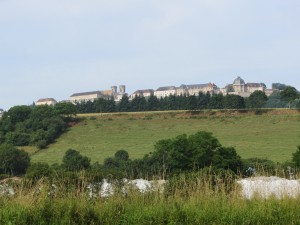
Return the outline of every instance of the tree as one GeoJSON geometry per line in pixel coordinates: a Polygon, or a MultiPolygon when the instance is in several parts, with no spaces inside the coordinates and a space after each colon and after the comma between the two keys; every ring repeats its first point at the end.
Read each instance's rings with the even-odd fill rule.
{"type": "Polygon", "coordinates": [[[27,177],[31,179],[39,179],[45,177],[47,177],[51,175],[52,171],[50,167],[47,163],[37,162],[38,163],[34,163],[30,164],[29,168],[27,169],[26,176],[27,177]]]}
{"type": "Polygon", "coordinates": [[[268,98],[265,93],[266,92],[260,91],[255,91],[252,93],[251,94],[247,100],[247,107],[250,108],[261,108],[265,105],[268,100],[268,98]]]}
{"type": "Polygon", "coordinates": [[[281,99],[280,95],[280,91],[278,90],[274,90],[272,94],[269,96],[268,100],[265,105],[266,108],[284,108],[287,104],[287,102],[286,101],[281,99]]]}
{"type": "Polygon", "coordinates": [[[244,98],[238,95],[235,95],[229,94],[224,97],[224,108],[227,109],[244,109],[245,107],[245,103],[244,98]]]}
{"type": "Polygon", "coordinates": [[[217,148],[221,147],[219,141],[208,132],[200,131],[193,135],[188,136],[184,134],[180,135],[173,139],[159,140],[155,145],[155,151],[150,158],[154,158],[156,160],[151,160],[155,163],[154,165],[158,164],[166,170],[171,171],[189,171],[211,165],[213,156],[217,148]]]}
{"type": "Polygon", "coordinates": [[[212,161],[212,165],[217,168],[220,169],[229,169],[235,172],[236,173],[238,173],[238,169],[242,167],[242,162],[241,157],[237,154],[235,149],[232,147],[227,147],[229,148],[223,147],[219,147],[221,148],[217,148],[214,154],[212,161]]]}
{"type": "Polygon", "coordinates": [[[280,92],[280,95],[281,99],[282,99],[288,102],[289,106],[290,109],[291,106],[291,102],[298,98],[299,98],[299,94],[296,88],[289,86],[284,89],[284,90],[280,92]]]}
{"type": "Polygon", "coordinates": [[[76,116],[77,110],[76,111],[76,107],[75,105],[71,103],[67,103],[63,102],[64,103],[57,103],[54,107],[54,108],[57,113],[57,114],[68,117],[76,116]]]}
{"type": "Polygon", "coordinates": [[[222,109],[224,108],[223,103],[224,97],[221,93],[219,94],[213,94],[210,99],[209,106],[210,109],[222,109]]]}
{"type": "Polygon", "coordinates": [[[22,122],[29,118],[32,112],[32,108],[29,106],[15,106],[11,108],[7,111],[6,117],[9,117],[12,123],[15,124],[19,122],[22,122]]]}
{"type": "Polygon", "coordinates": [[[118,104],[118,111],[121,112],[126,112],[130,110],[130,104],[129,99],[127,95],[123,95],[122,98],[118,104]]]}
{"type": "Polygon", "coordinates": [[[73,171],[88,169],[90,166],[90,160],[88,157],[84,156],[83,156],[77,151],[72,149],[68,149],[70,150],[67,150],[63,158],[63,163],[62,165],[66,170],[73,171]]]}
{"type": "Polygon", "coordinates": [[[198,103],[197,99],[195,95],[191,95],[187,97],[187,101],[186,108],[188,110],[196,110],[198,106],[197,102],[198,103]]]}
{"type": "Polygon", "coordinates": [[[117,161],[128,161],[129,159],[129,155],[127,151],[125,150],[118,150],[115,154],[114,156],[117,161]]]}
{"type": "Polygon", "coordinates": [[[151,94],[147,101],[147,110],[152,111],[158,110],[159,108],[159,101],[157,97],[152,94],[151,94]]]}
{"type": "Polygon", "coordinates": [[[272,89],[275,90],[284,90],[287,86],[287,85],[279,83],[273,83],[272,85],[272,89]]]}
{"type": "Polygon", "coordinates": [[[197,108],[200,109],[207,109],[208,107],[208,105],[210,101],[211,97],[208,91],[207,94],[205,94],[202,92],[200,92],[198,96],[198,104],[197,108]]]}
{"type": "Polygon", "coordinates": [[[139,111],[145,111],[146,109],[146,100],[144,96],[138,96],[136,95],[132,100],[130,103],[130,111],[138,112],[139,111]]]}
{"type": "Polygon", "coordinates": [[[292,154],[292,161],[295,165],[295,166],[299,168],[300,166],[300,146],[296,147],[298,148],[295,153],[292,154]]]}
{"type": "Polygon", "coordinates": [[[1,170],[5,173],[7,173],[13,175],[17,175],[24,174],[26,171],[30,163],[30,158],[28,153],[23,150],[19,150],[13,146],[11,145],[6,144],[0,146],[0,170],[1,170]]]}

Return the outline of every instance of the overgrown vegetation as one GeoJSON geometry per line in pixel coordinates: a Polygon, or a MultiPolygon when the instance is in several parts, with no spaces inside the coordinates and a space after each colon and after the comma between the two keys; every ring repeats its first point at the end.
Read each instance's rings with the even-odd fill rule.
{"type": "Polygon", "coordinates": [[[130,190],[125,196],[122,192],[116,192],[114,196],[107,198],[90,198],[88,186],[91,178],[80,172],[50,179],[44,179],[34,182],[27,180],[12,183],[17,194],[13,197],[0,197],[0,224],[53,224],[58,225],[77,224],[177,224],[298,224],[300,219],[299,198],[293,199],[286,198],[278,200],[274,198],[268,200],[257,198],[250,200],[243,199],[240,195],[240,188],[232,181],[236,178],[229,174],[219,175],[212,174],[207,170],[202,170],[198,172],[178,175],[169,180],[164,192],[151,192],[142,194],[134,190],[130,190]]]}
{"type": "Polygon", "coordinates": [[[9,144],[16,146],[23,146],[34,145],[41,149],[46,147],[47,145],[51,143],[64,132],[67,128],[69,123],[74,121],[73,116],[76,115],[76,109],[74,105],[65,103],[57,103],[54,107],[45,105],[41,106],[17,106],[13,107],[6,112],[4,114],[0,121],[0,144],[4,143],[9,144]]]}

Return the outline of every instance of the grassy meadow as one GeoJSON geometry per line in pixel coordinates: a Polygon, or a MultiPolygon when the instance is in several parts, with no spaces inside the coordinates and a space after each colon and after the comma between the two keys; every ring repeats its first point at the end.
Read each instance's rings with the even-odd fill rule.
{"type": "Polygon", "coordinates": [[[146,154],[154,150],[154,144],[161,139],[172,138],[183,133],[192,134],[201,130],[212,132],[222,145],[228,147],[233,146],[243,158],[257,157],[270,159],[276,162],[283,162],[291,159],[292,153],[296,151],[298,145],[300,145],[300,112],[297,110],[285,110],[243,111],[228,110],[216,111],[195,111],[151,112],[129,113],[101,114],[93,114],[77,115],[83,120],[76,125],[72,127],[53,144],[46,149],[34,152],[32,149],[27,149],[31,154],[33,162],[60,163],[66,150],[70,148],[80,151],[80,153],[91,158],[92,162],[99,161],[101,164],[105,158],[112,156],[118,150],[123,149],[129,152],[130,158],[141,158],[146,154]]]}

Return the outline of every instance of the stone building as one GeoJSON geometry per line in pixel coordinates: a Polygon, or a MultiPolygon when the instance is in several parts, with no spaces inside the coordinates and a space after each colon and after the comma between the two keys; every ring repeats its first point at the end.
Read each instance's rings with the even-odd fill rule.
{"type": "Polygon", "coordinates": [[[125,85],[121,85],[120,84],[119,89],[121,91],[117,92],[117,86],[112,86],[110,90],[95,91],[91,92],[76,93],[70,96],[70,101],[74,104],[77,102],[81,102],[94,101],[97,99],[101,98],[106,99],[110,99],[112,98],[117,102],[121,100],[123,96],[127,94],[125,91],[126,89],[125,85]]]}
{"type": "Polygon", "coordinates": [[[219,89],[216,85],[212,83],[207,83],[209,84],[200,84],[186,85],[182,85],[176,89],[176,95],[193,95],[198,96],[200,92],[205,93],[209,92],[211,94],[219,93],[219,89]]]}
{"type": "Polygon", "coordinates": [[[267,94],[269,95],[273,92],[271,90],[267,89],[266,89],[266,85],[263,83],[245,83],[245,82],[242,78],[238,76],[233,82],[232,84],[228,85],[220,90],[222,94],[229,94],[227,93],[239,95],[243,97],[249,97],[253,92],[257,91],[261,91],[266,92],[267,90],[267,94]]]}
{"type": "Polygon", "coordinates": [[[41,105],[46,105],[53,106],[58,102],[53,98],[41,98],[43,99],[39,99],[38,102],[37,100],[35,104],[38,106],[41,105]]]}
{"type": "Polygon", "coordinates": [[[78,103],[82,102],[93,101],[99,98],[104,98],[104,95],[99,91],[95,91],[91,92],[75,93],[74,94],[70,96],[70,101],[74,104],[78,102],[78,103]]]}
{"type": "Polygon", "coordinates": [[[163,98],[167,97],[171,95],[176,95],[176,87],[174,86],[168,86],[164,87],[161,87],[157,89],[154,93],[154,95],[158,98],[163,98]]]}
{"type": "Polygon", "coordinates": [[[142,96],[146,98],[148,98],[152,95],[154,95],[154,90],[152,89],[146,89],[142,90],[138,90],[134,92],[134,93],[130,95],[129,99],[131,100],[135,98],[137,96],[141,96],[142,98],[142,96]]]}

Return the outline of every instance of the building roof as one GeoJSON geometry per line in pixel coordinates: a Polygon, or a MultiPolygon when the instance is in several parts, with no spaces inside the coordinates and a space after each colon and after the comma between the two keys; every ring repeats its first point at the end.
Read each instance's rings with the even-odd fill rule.
{"type": "Polygon", "coordinates": [[[240,77],[239,76],[234,80],[233,84],[238,85],[245,85],[245,81],[240,77]]]}
{"type": "Polygon", "coordinates": [[[185,86],[189,89],[200,89],[208,87],[210,84],[194,84],[192,85],[187,85],[185,86]]]}
{"type": "Polygon", "coordinates": [[[165,87],[161,87],[156,90],[157,91],[163,91],[172,90],[176,90],[176,87],[174,86],[167,86],[165,87]]]}
{"type": "Polygon", "coordinates": [[[259,83],[247,83],[247,86],[250,87],[261,87],[261,84],[259,83]]]}
{"type": "Polygon", "coordinates": [[[247,86],[250,87],[265,87],[266,89],[266,85],[262,83],[247,83],[247,86]]]}
{"type": "Polygon", "coordinates": [[[134,94],[150,94],[154,92],[154,90],[152,89],[146,89],[142,90],[138,90],[133,93],[134,94]]]}
{"type": "Polygon", "coordinates": [[[104,90],[100,92],[104,95],[113,95],[113,91],[111,90],[104,90]]]}
{"type": "Polygon", "coordinates": [[[40,99],[36,102],[38,103],[43,102],[47,102],[51,101],[55,102],[57,101],[53,98],[44,98],[40,99]]]}
{"type": "Polygon", "coordinates": [[[85,96],[88,95],[98,94],[96,95],[101,95],[103,94],[99,91],[93,91],[91,92],[85,92],[79,93],[75,93],[69,97],[85,96]]]}

